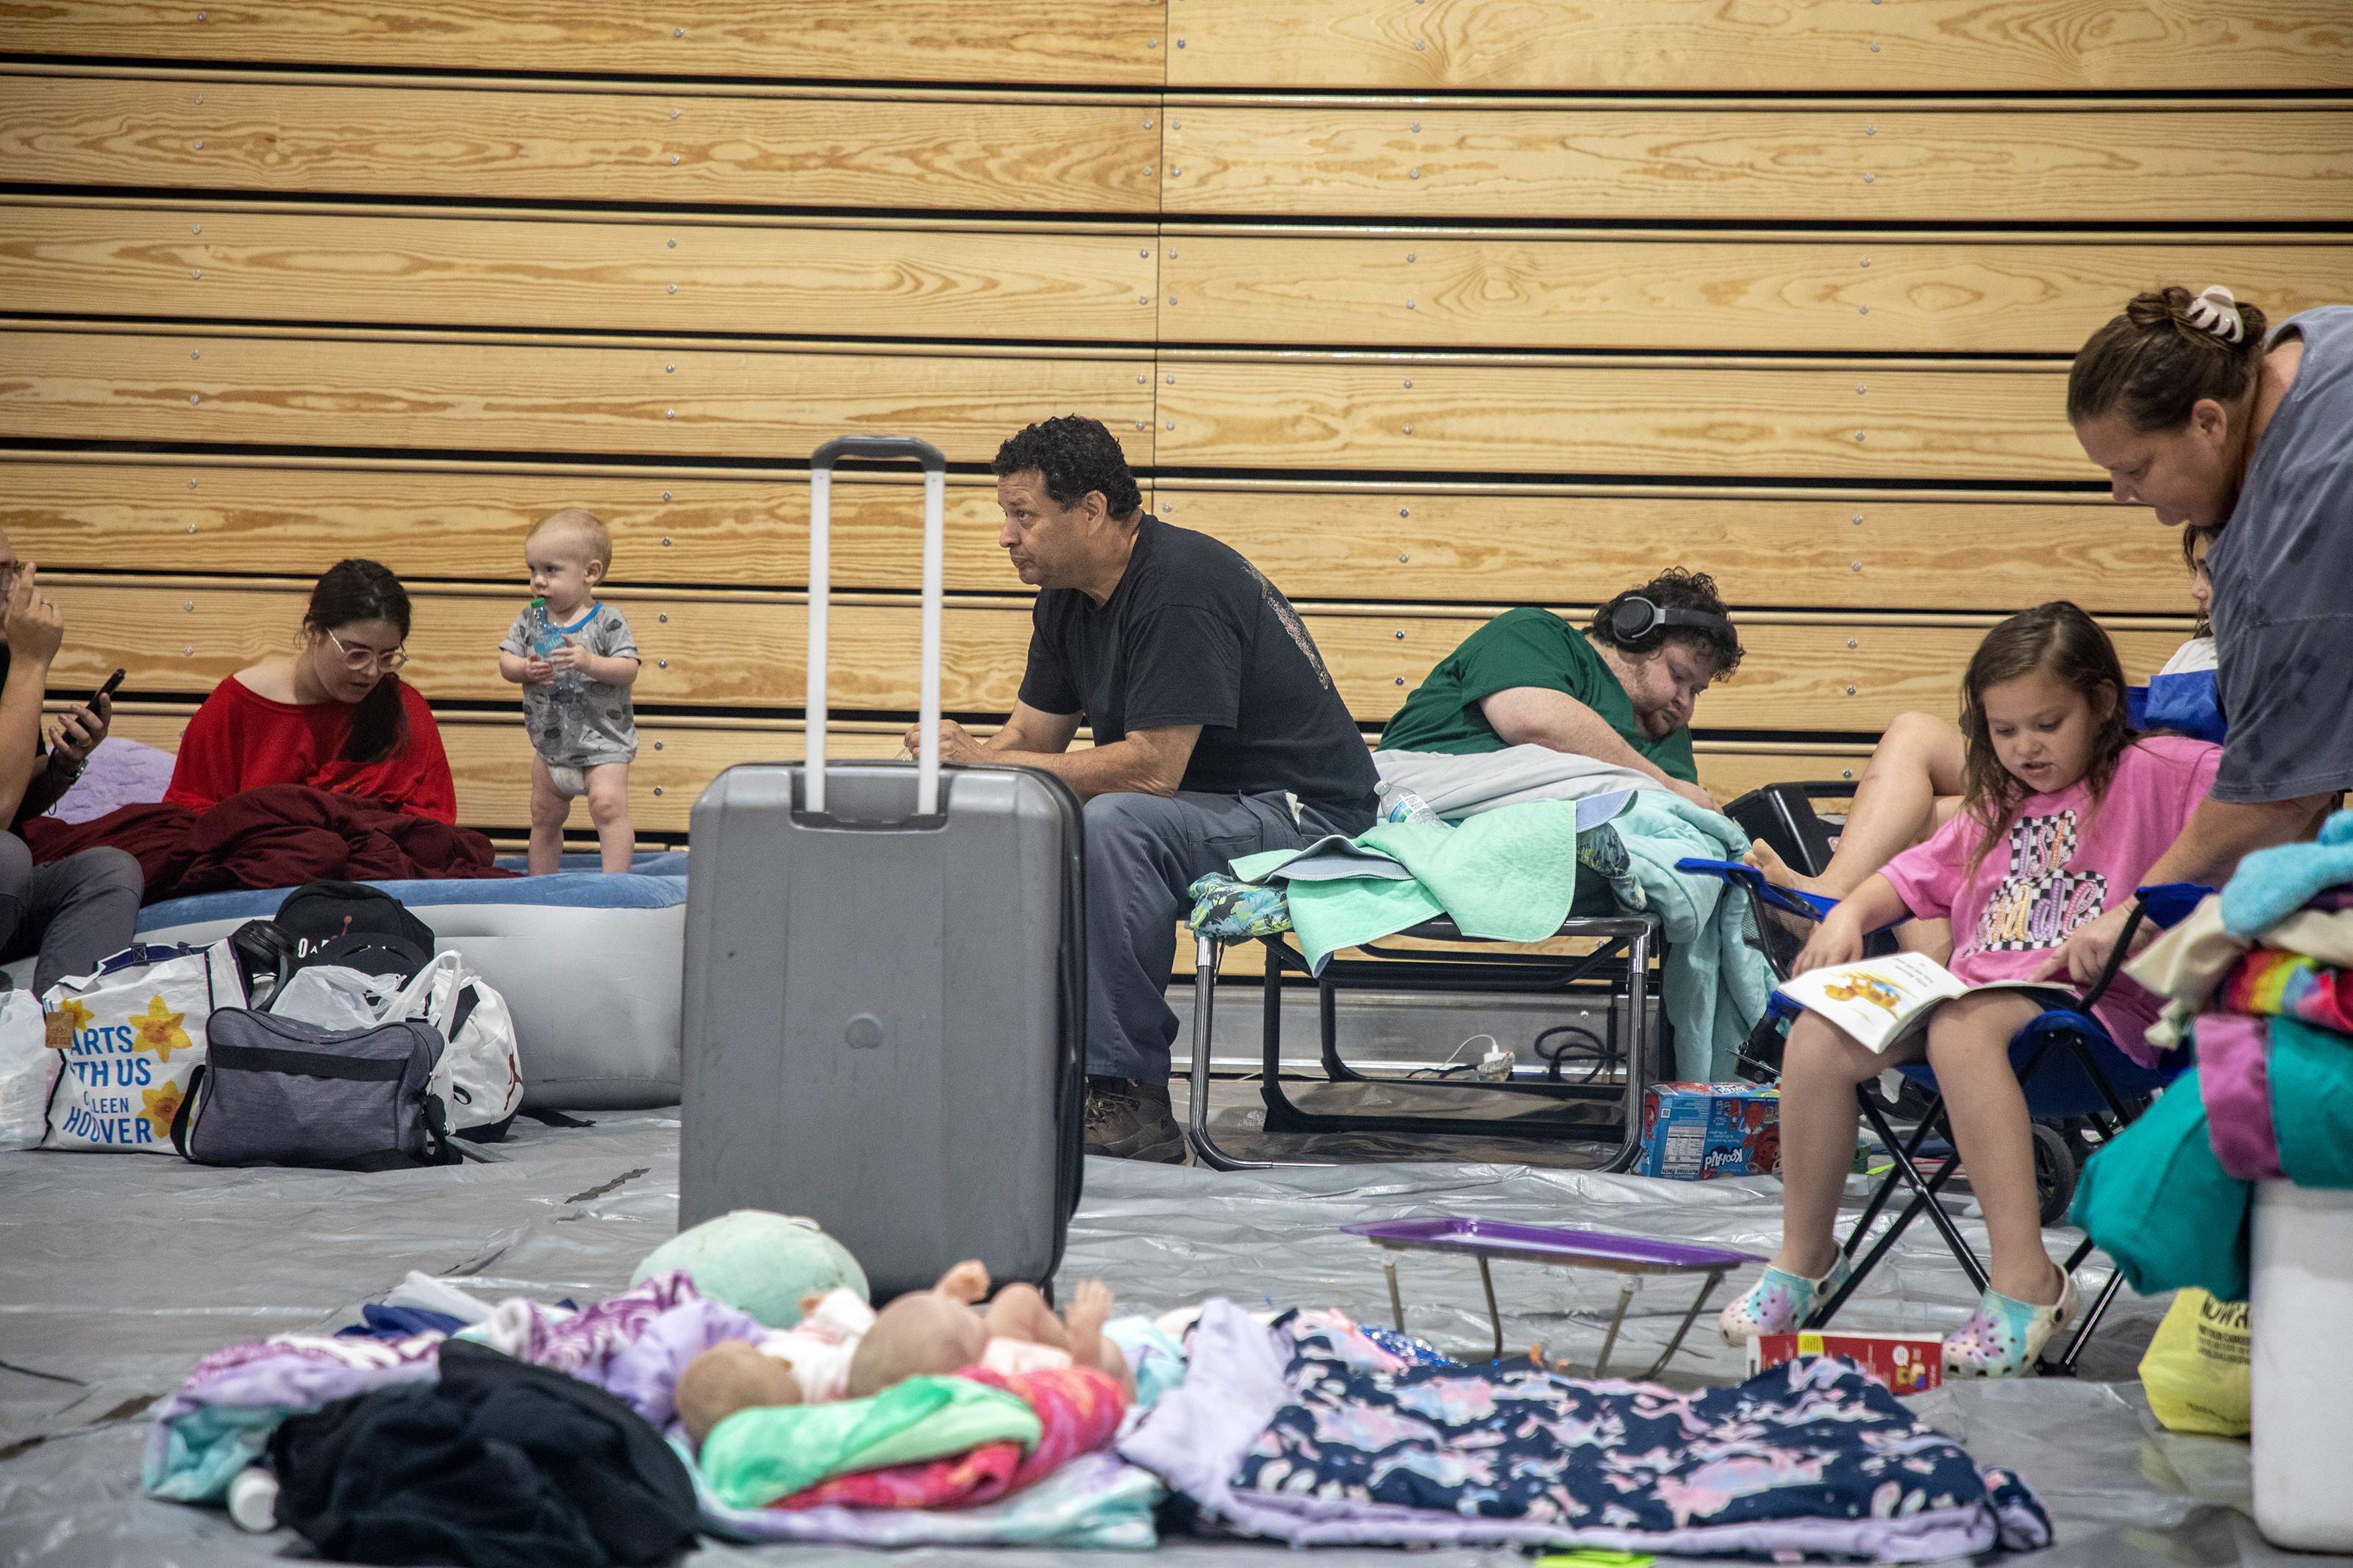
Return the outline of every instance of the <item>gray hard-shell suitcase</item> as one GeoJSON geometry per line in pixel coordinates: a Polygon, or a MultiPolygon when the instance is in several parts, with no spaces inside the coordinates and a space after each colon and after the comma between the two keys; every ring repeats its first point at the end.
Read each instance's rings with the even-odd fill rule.
{"type": "Polygon", "coordinates": [[[902,437],[828,441],[813,455],[807,762],[738,764],[716,778],[693,806],[683,977],[681,1227],[743,1207],[813,1216],[860,1260],[877,1300],[929,1285],[957,1260],[978,1257],[997,1280],[1048,1283],[1058,1267],[1081,1184],[1084,1020],[1082,807],[1065,784],[1043,770],[992,765],[939,766],[936,748],[944,458],[930,445],[902,437]],[[925,470],[922,725],[927,742],[917,762],[824,763],[829,469],[839,457],[921,458],[925,470]]]}

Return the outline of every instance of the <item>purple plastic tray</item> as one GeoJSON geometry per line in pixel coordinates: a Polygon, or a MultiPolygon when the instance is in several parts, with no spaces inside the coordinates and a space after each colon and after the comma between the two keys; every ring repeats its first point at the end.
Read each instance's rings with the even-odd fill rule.
{"type": "Polygon", "coordinates": [[[1341,1228],[1390,1247],[1450,1252],[1567,1266],[1608,1268],[1619,1272],[1711,1271],[1734,1268],[1755,1259],[1750,1255],[1733,1249],[1668,1242],[1581,1230],[1461,1217],[1352,1223],[1341,1228]]]}

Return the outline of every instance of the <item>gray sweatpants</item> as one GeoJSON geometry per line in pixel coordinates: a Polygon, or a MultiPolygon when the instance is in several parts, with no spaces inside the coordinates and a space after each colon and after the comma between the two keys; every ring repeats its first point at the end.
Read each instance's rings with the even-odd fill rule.
{"type": "Polygon", "coordinates": [[[61,977],[92,972],[102,959],[130,945],[135,931],[145,879],[137,860],[127,852],[112,847],[91,848],[55,862],[36,866],[23,839],[0,831],[0,963],[38,954],[33,990],[37,996],[61,977]]]}
{"type": "Polygon", "coordinates": [[[1164,998],[1176,952],[1176,928],[1192,908],[1186,889],[1203,873],[1226,869],[1229,859],[1266,850],[1298,847],[1335,829],[1311,808],[1296,822],[1282,793],[1241,796],[1181,792],[1172,799],[1127,792],[1097,795],[1084,805],[1088,989],[1086,1072],[1158,1083],[1166,1082],[1178,1022],[1164,998]]]}

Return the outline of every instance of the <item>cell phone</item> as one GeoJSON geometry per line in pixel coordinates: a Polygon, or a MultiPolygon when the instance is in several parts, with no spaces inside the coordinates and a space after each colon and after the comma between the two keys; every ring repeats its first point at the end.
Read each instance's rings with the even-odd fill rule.
{"type": "Polygon", "coordinates": [[[92,695],[88,703],[90,711],[95,715],[100,699],[109,696],[120,687],[127,677],[127,668],[118,668],[92,695]]]}

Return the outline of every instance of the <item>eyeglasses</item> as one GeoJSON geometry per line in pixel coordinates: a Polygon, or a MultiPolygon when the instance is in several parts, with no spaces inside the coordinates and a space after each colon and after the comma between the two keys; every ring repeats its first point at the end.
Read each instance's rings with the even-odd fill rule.
{"type": "Polygon", "coordinates": [[[331,630],[324,634],[343,656],[347,668],[355,672],[365,670],[373,666],[385,670],[398,670],[410,660],[403,647],[396,647],[388,654],[381,654],[371,648],[352,648],[342,643],[331,630]]]}

